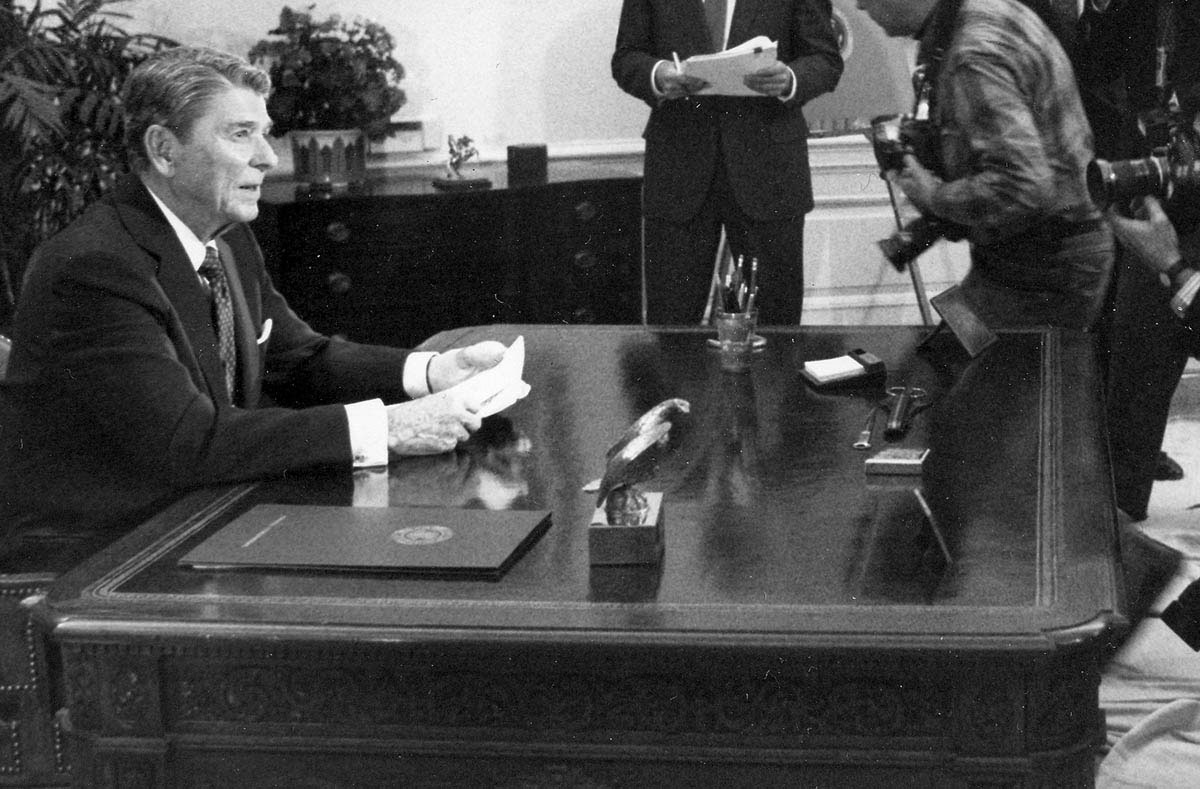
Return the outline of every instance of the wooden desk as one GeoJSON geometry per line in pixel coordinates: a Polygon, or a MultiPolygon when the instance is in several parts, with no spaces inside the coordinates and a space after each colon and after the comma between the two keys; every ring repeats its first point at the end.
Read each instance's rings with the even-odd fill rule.
{"type": "Polygon", "coordinates": [[[488,424],[481,441],[455,455],[405,460],[392,466],[385,490],[391,502],[552,509],[554,525],[499,583],[295,573],[197,572],[176,567],[178,557],[237,513],[262,500],[352,504],[355,484],[346,472],[195,492],[65,578],[35,608],[59,645],[80,783],[92,786],[541,786],[1081,786],[1090,784],[1103,724],[1098,708],[1099,652],[1114,630],[1123,627],[1108,469],[1089,339],[1073,334],[1010,333],[972,364],[948,342],[918,354],[919,329],[765,331],[769,343],[746,375],[722,373],[701,329],[649,331],[635,327],[503,326],[445,332],[430,343],[444,348],[482,337],[526,337],[531,396],[488,424]],[[642,411],[670,395],[691,400],[693,423],[651,487],[666,491],[666,552],[660,568],[589,568],[586,527],[595,500],[580,487],[601,474],[603,450],[642,411]],[[918,417],[905,443],[930,446],[923,487],[956,559],[945,567],[910,488],[871,487],[852,443],[880,390],[821,395],[804,386],[797,372],[801,360],[834,356],[858,346],[886,359],[892,381],[927,387],[936,404],[918,417]]]}

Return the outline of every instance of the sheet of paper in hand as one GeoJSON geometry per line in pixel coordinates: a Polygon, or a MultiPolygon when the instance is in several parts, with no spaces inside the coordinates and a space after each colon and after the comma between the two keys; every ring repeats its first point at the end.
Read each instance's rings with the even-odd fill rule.
{"type": "Polygon", "coordinates": [[[501,412],[529,394],[530,386],[522,380],[525,357],[525,346],[523,336],[519,336],[507,350],[500,362],[493,367],[477,374],[446,391],[465,394],[480,403],[479,416],[486,417],[501,412]]]}
{"type": "Polygon", "coordinates": [[[698,95],[761,96],[743,83],[743,77],[770,65],[777,60],[777,43],[764,36],[757,36],[736,46],[717,53],[691,56],[683,64],[683,74],[703,79],[709,84],[697,92],[698,95]]]}

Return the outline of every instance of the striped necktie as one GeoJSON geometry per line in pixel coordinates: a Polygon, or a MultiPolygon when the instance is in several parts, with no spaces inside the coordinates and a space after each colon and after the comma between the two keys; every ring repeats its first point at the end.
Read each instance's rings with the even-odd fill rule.
{"type": "Polygon", "coordinates": [[[205,259],[199,268],[199,272],[208,284],[213,303],[213,320],[217,335],[220,360],[224,373],[226,390],[231,402],[233,401],[237,368],[234,329],[233,309],[226,274],[215,246],[207,246],[205,259]]]}
{"type": "Polygon", "coordinates": [[[727,6],[727,0],[704,0],[705,14],[713,43],[714,51],[719,52],[724,49],[727,6]]]}

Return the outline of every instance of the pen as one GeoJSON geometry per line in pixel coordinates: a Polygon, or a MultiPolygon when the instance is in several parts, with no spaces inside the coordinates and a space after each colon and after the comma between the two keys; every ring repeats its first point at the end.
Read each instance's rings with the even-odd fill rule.
{"type": "Polygon", "coordinates": [[[677,72],[677,73],[682,74],[683,72],[683,67],[676,52],[672,51],[672,55],[677,72]]]}

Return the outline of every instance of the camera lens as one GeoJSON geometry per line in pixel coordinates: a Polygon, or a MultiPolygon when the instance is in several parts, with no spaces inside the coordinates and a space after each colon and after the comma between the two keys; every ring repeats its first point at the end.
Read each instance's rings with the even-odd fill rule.
{"type": "Polygon", "coordinates": [[[1146,158],[1110,162],[1102,159],[1093,160],[1088,166],[1086,177],[1088,190],[1093,200],[1102,209],[1114,203],[1127,201],[1139,196],[1152,195],[1164,198],[1167,181],[1166,157],[1146,157],[1146,158]]]}

